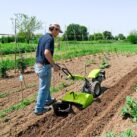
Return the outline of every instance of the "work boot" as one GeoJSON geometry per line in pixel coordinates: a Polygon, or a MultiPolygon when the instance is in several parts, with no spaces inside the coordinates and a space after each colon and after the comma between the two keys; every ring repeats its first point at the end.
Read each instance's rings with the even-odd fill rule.
{"type": "Polygon", "coordinates": [[[42,115],[47,112],[51,110],[52,108],[48,106],[49,107],[44,107],[44,109],[40,112],[35,112],[34,111],[35,115],[42,115]]]}
{"type": "Polygon", "coordinates": [[[45,106],[49,106],[56,102],[56,100],[57,99],[53,98],[51,100],[46,102],[45,106]]]}

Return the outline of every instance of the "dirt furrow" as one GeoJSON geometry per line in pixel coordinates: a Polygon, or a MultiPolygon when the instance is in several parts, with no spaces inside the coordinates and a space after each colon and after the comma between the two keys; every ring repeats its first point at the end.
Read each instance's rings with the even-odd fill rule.
{"type": "Polygon", "coordinates": [[[102,130],[108,123],[112,118],[118,110],[120,106],[123,106],[125,102],[125,99],[127,95],[132,94],[133,90],[133,84],[137,82],[137,75],[135,75],[135,77],[129,80],[126,86],[127,87],[124,87],[117,97],[110,103],[107,109],[103,112],[102,111],[101,117],[97,117],[92,123],[91,121],[91,124],[86,127],[82,132],[79,133],[77,137],[79,137],[90,136],[88,137],[95,136],[101,134],[102,130]]]}
{"type": "Polygon", "coordinates": [[[67,117],[66,118],[54,117],[56,116],[50,114],[44,119],[39,120],[39,121],[35,124],[39,126],[32,125],[27,129],[26,130],[19,133],[18,136],[46,136],[50,137],[66,136],[64,137],[76,136],[83,130],[89,125],[93,122],[94,124],[94,120],[98,118],[100,120],[93,126],[93,130],[92,128],[88,128],[92,131],[87,131],[90,132],[86,134],[86,136],[91,135],[96,135],[100,134],[104,126],[104,124],[107,124],[109,118],[111,119],[114,114],[121,103],[123,103],[123,99],[126,95],[130,94],[130,90],[128,93],[128,90],[123,90],[126,89],[127,89],[127,85],[129,85],[133,83],[134,79],[137,80],[137,77],[135,77],[137,74],[137,68],[125,76],[116,84],[105,92],[102,96],[95,101],[94,102],[92,105],[85,109],[81,111],[77,111],[76,114],[71,114],[67,117]],[[122,94],[121,98],[114,102],[117,102],[115,106],[117,108],[107,111],[110,111],[110,113],[108,112],[106,113],[108,114],[103,117],[102,118],[102,113],[109,107],[110,107],[111,102],[115,100],[115,98],[119,96],[121,92],[125,92],[124,97],[122,94]]]}
{"type": "Polygon", "coordinates": [[[1,106],[0,104],[0,110],[10,107],[10,106],[15,104],[21,101],[21,100],[26,98],[27,97],[32,96],[36,93],[37,89],[36,85],[35,87],[31,87],[19,92],[14,92],[16,93],[11,94],[8,96],[4,98],[2,98],[1,97],[0,102],[1,106]]]}

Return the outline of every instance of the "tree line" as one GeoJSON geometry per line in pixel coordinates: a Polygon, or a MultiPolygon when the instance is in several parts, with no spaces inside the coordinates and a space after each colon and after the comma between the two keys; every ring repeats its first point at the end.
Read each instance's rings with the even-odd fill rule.
{"type": "MultiPolygon", "coordinates": [[[[42,34],[35,34],[34,32],[38,30],[43,28],[42,25],[43,25],[41,21],[40,21],[34,16],[29,17],[28,15],[20,13],[16,14],[15,13],[13,18],[11,18],[11,19],[16,36],[3,36],[0,38],[0,42],[3,43],[17,42],[24,43],[37,43],[39,38],[42,34]]],[[[131,43],[136,44],[137,44],[137,31],[132,31],[127,37],[123,34],[121,33],[116,36],[113,36],[111,32],[106,30],[104,32],[100,32],[92,34],[89,34],[87,27],[83,25],[77,24],[72,24],[74,23],[70,24],[69,24],[63,34],[60,38],[61,40],[66,41],[85,41],[89,40],[93,41],[102,40],[129,40],[131,43]]]]}

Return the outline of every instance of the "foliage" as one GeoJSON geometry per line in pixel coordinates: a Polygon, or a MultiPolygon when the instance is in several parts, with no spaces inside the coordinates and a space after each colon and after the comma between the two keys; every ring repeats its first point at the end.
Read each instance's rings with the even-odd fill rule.
{"type": "Polygon", "coordinates": [[[4,98],[4,97],[8,96],[8,93],[4,93],[0,92],[0,98],[4,98]]]}
{"type": "MultiPolygon", "coordinates": [[[[132,53],[137,53],[137,46],[135,46],[132,44],[125,42],[121,42],[104,43],[100,43],[102,44],[95,42],[95,43],[91,41],[71,41],[67,42],[61,41],[60,46],[61,44],[60,49],[56,48],[55,47],[55,52],[54,57],[57,62],[57,60],[66,59],[70,59],[76,57],[92,54],[100,53],[105,52],[109,53],[109,52],[113,53],[112,52],[131,54],[132,53]]],[[[35,58],[33,54],[31,53],[26,54],[28,55],[24,60],[27,66],[31,66],[34,65],[35,61],[35,58]]],[[[18,47],[23,50],[20,50],[20,52],[25,52],[25,51],[29,52],[33,49],[34,50],[36,46],[35,44],[31,45],[25,44],[19,44],[20,45],[18,47]]],[[[6,57],[2,57],[6,59],[4,59],[5,62],[7,57],[8,60],[10,57],[10,69],[14,69],[16,65],[14,60],[15,56],[13,55],[7,55],[6,57]]],[[[12,51],[12,48],[15,49],[16,49],[15,46],[17,45],[13,44],[1,44],[1,49],[0,51],[4,51],[4,48],[6,48],[8,53],[8,49],[10,51],[12,51]]],[[[0,69],[2,65],[1,64],[2,62],[0,61],[0,69]]],[[[13,50],[13,52],[15,51],[13,50]]],[[[18,61],[18,58],[17,59],[18,61]]]]}
{"type": "Polygon", "coordinates": [[[119,33],[121,34],[118,34],[117,38],[118,36],[118,40],[125,40],[126,38],[123,34],[119,33]]]}
{"type": "Polygon", "coordinates": [[[70,86],[71,84],[72,83],[68,84],[63,82],[61,83],[56,87],[51,87],[51,92],[57,92],[65,88],[66,87],[70,86]]]}
{"type": "Polygon", "coordinates": [[[33,40],[33,43],[37,44],[39,40],[39,38],[43,35],[41,34],[38,34],[34,35],[34,36],[32,40],[33,40]]]}
{"type": "Polygon", "coordinates": [[[6,61],[1,60],[0,63],[0,77],[4,78],[7,77],[7,72],[10,68],[11,61],[10,60],[6,60],[6,61]]]}
{"type": "Polygon", "coordinates": [[[89,40],[105,40],[106,42],[110,40],[113,40],[113,36],[112,36],[111,32],[107,31],[105,31],[102,33],[97,32],[99,33],[95,33],[91,35],[89,35],[89,40]]]}
{"type": "Polygon", "coordinates": [[[20,58],[17,62],[17,68],[21,71],[22,75],[27,67],[26,61],[22,58],[20,58]]]}
{"type": "Polygon", "coordinates": [[[89,34],[89,39],[90,41],[94,40],[94,34],[90,35],[89,34]]]}
{"type": "MultiPolygon", "coordinates": [[[[20,69],[24,69],[27,67],[25,66],[30,66],[34,65],[35,61],[35,59],[33,58],[26,58],[28,59],[24,59],[21,67],[18,66],[19,64],[18,63],[16,64],[14,60],[4,60],[0,61],[0,77],[4,77],[3,78],[7,76],[7,71],[10,69],[18,68],[19,67],[20,69]],[[21,68],[22,67],[24,68],[21,68]]],[[[19,61],[18,60],[17,58],[17,61],[18,62],[21,62],[19,61]]]]}
{"type": "MultiPolygon", "coordinates": [[[[16,13],[18,14],[15,14],[16,26],[17,30],[19,31],[17,32],[24,34],[27,41],[27,43],[29,43],[33,36],[33,33],[37,30],[41,29],[42,27],[42,23],[35,18],[37,17],[33,16],[29,17],[28,15],[20,13],[16,13]]],[[[15,23],[12,24],[15,26],[15,23]]],[[[12,21],[13,23],[13,18],[12,21]]]]}
{"type": "Polygon", "coordinates": [[[89,59],[85,61],[85,65],[87,66],[91,64],[96,64],[96,60],[94,59],[89,60],[91,59],[89,59]]]}
{"type": "Polygon", "coordinates": [[[8,43],[15,42],[15,37],[13,36],[3,36],[0,38],[1,40],[0,39],[1,43],[8,43]]]}
{"type": "Polygon", "coordinates": [[[95,40],[93,41],[103,40],[103,34],[101,33],[95,33],[91,35],[89,35],[89,40],[95,40]]]}
{"type": "Polygon", "coordinates": [[[137,31],[133,31],[128,35],[127,40],[133,44],[137,44],[137,31]]]}
{"type": "MultiPolygon", "coordinates": [[[[2,118],[6,116],[8,114],[14,111],[22,109],[34,102],[36,97],[36,94],[34,94],[34,95],[28,98],[24,99],[18,103],[13,105],[6,109],[0,111],[0,118],[2,118]]],[[[71,85],[72,83],[69,84],[65,83],[63,83],[63,82],[59,84],[57,88],[53,87],[51,87],[51,92],[59,92],[57,91],[61,90],[66,87],[71,85]]],[[[32,84],[31,87],[33,86],[32,84]]]]}
{"type": "Polygon", "coordinates": [[[133,99],[129,96],[127,96],[126,99],[126,103],[124,107],[122,109],[122,114],[124,117],[128,117],[127,116],[132,118],[133,122],[137,122],[137,101],[133,99]]]}
{"type": "MultiPolygon", "coordinates": [[[[0,38],[0,42],[3,43],[15,43],[15,36],[3,36],[0,38]]],[[[26,34],[23,32],[19,32],[17,35],[17,42],[20,43],[25,43],[26,41],[26,34]]],[[[43,35],[41,34],[35,34],[37,35],[31,34],[32,38],[31,36],[30,43],[34,43],[37,44],[40,37],[41,36],[43,35]]]]}
{"type": "Polygon", "coordinates": [[[77,41],[87,40],[88,39],[88,35],[87,28],[84,26],[82,26],[78,24],[69,24],[71,25],[67,26],[67,30],[65,31],[63,36],[63,40],[79,40],[77,41]]]}
{"type": "Polygon", "coordinates": [[[13,112],[13,111],[22,109],[29,105],[33,102],[35,101],[35,97],[37,95],[32,96],[31,98],[25,99],[18,103],[9,107],[10,108],[5,109],[0,111],[0,118],[4,117],[9,113],[13,112]]]}
{"type": "Polygon", "coordinates": [[[103,40],[103,34],[101,33],[94,33],[94,40],[103,40]]]}
{"type": "Polygon", "coordinates": [[[19,43],[15,44],[16,43],[9,43],[11,44],[7,43],[9,44],[1,44],[1,46],[0,51],[2,55],[11,54],[18,53],[22,52],[22,53],[35,51],[36,47],[36,44],[31,44],[21,43],[23,44],[19,43]]]}
{"type": "Polygon", "coordinates": [[[127,130],[122,132],[118,135],[115,134],[111,132],[107,133],[101,137],[137,137],[137,135],[133,133],[131,129],[127,129],[127,130]]]}
{"type": "Polygon", "coordinates": [[[104,39],[109,40],[113,39],[112,33],[108,31],[104,31],[103,34],[104,39]]]}
{"type": "Polygon", "coordinates": [[[115,40],[98,40],[98,43],[111,43],[115,42],[115,40]]]}
{"type": "Polygon", "coordinates": [[[137,91],[137,83],[136,85],[134,85],[133,89],[136,93],[137,91]]]}
{"type": "Polygon", "coordinates": [[[107,58],[103,58],[101,64],[100,65],[100,69],[104,69],[109,67],[110,66],[107,58]]]}

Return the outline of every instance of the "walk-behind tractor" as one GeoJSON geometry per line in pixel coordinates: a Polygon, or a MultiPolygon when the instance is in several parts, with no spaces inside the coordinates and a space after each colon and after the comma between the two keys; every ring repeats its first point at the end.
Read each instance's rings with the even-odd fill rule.
{"type": "Polygon", "coordinates": [[[61,102],[56,102],[53,104],[53,108],[56,115],[68,114],[70,112],[71,108],[71,104],[76,104],[78,105],[83,109],[87,107],[92,103],[94,98],[98,97],[101,93],[101,83],[105,78],[105,71],[100,69],[95,69],[90,72],[88,76],[89,77],[86,77],[78,75],[74,75],[65,67],[61,67],[60,65],[56,65],[59,67],[60,71],[64,73],[67,77],[67,79],[78,80],[83,80],[84,82],[84,84],[81,89],[82,92],[77,92],[71,91],[66,93],[61,100],[61,102]]]}

